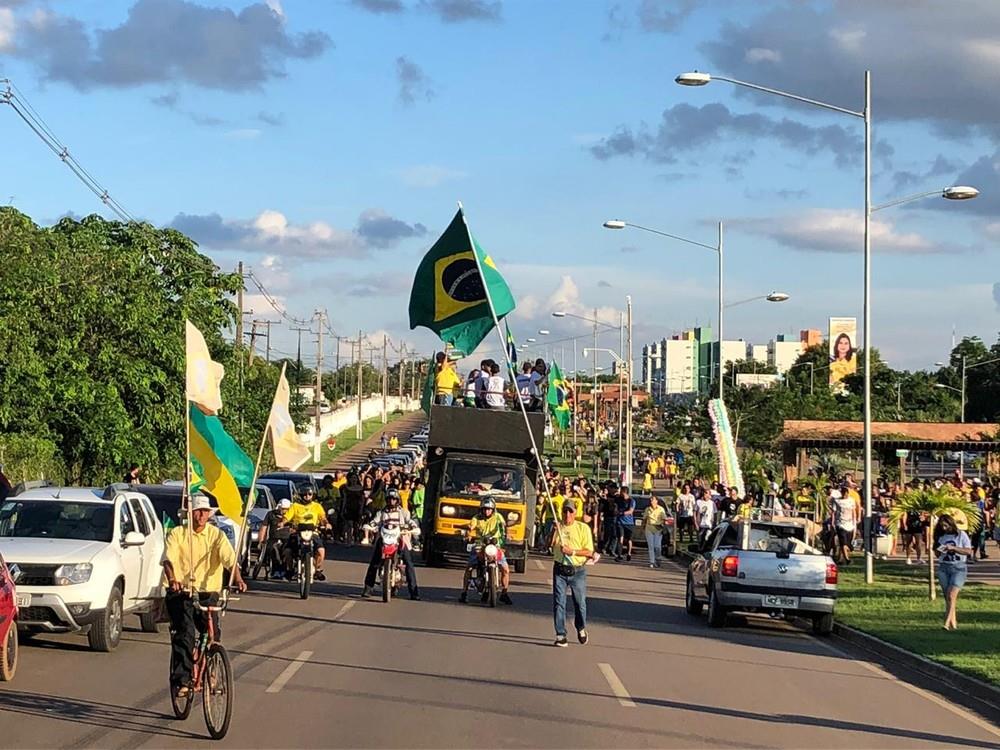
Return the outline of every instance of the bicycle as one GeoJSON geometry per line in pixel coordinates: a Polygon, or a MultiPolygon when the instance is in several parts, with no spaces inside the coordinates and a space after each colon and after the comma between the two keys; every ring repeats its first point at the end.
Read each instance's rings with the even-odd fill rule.
{"type": "MultiPolygon", "coordinates": [[[[207,625],[204,631],[199,630],[193,653],[192,680],[182,696],[170,685],[171,704],[176,718],[183,720],[190,715],[195,693],[202,692],[204,717],[210,736],[217,740],[226,736],[231,722],[234,699],[234,687],[231,663],[225,648],[216,638],[214,612],[223,617],[229,601],[228,592],[224,591],[217,605],[202,603],[196,595],[191,596],[194,609],[204,613],[207,625]]],[[[174,672],[174,659],[171,655],[170,674],[174,672]]]]}

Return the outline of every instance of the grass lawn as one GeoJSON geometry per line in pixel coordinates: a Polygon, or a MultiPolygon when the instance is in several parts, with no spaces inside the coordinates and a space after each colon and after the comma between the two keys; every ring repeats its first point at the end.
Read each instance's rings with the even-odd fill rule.
{"type": "MultiPolygon", "coordinates": [[[[573,453],[570,440],[566,442],[565,458],[561,454],[561,448],[559,444],[551,439],[547,439],[543,450],[552,460],[552,466],[564,477],[575,477],[581,473],[588,477],[592,476],[592,455],[587,447],[584,450],[579,469],[573,469],[573,453]]],[[[613,451],[612,458],[612,474],[616,465],[616,457],[613,451]]],[[[603,480],[608,478],[608,473],[602,470],[599,478],[603,480]]],[[[633,487],[637,484],[633,476],[633,487]]]]}
{"type": "MultiPolygon", "coordinates": [[[[360,441],[356,438],[356,431],[354,426],[334,436],[336,441],[336,447],[331,452],[328,448],[325,440],[321,447],[321,457],[319,462],[310,461],[303,465],[302,471],[314,471],[328,465],[330,461],[344,451],[378,433],[383,426],[380,415],[366,420],[362,424],[362,437],[360,441]]],[[[395,420],[403,416],[403,412],[398,411],[387,414],[387,424],[391,424],[395,420]]]]}
{"type": "Polygon", "coordinates": [[[997,655],[997,647],[1000,642],[1000,587],[971,582],[963,588],[958,601],[958,631],[945,631],[942,626],[944,606],[939,587],[937,600],[928,600],[928,572],[926,567],[876,561],[875,582],[872,586],[865,586],[863,562],[859,557],[851,566],[841,568],[836,616],[839,621],[918,654],[1000,686],[1000,659],[997,655]]]}

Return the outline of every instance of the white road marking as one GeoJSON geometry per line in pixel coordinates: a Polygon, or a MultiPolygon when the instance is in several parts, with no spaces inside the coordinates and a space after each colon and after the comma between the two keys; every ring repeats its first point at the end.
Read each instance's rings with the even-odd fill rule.
{"type": "Polygon", "coordinates": [[[544,570],[544,565],[542,561],[536,558],[534,562],[536,566],[539,570],[544,570]]]}
{"type": "Polygon", "coordinates": [[[605,678],[614,694],[622,707],[636,707],[627,690],[609,663],[599,663],[598,666],[605,678]]]}
{"type": "Polygon", "coordinates": [[[343,606],[333,618],[332,617],[333,621],[337,621],[343,617],[349,610],[355,606],[356,602],[354,601],[347,601],[343,606]]]}
{"type": "Polygon", "coordinates": [[[867,670],[904,688],[917,695],[926,699],[995,736],[1000,737],[1000,728],[989,722],[933,693],[929,692],[900,679],[877,665],[862,659],[857,659],[841,649],[820,638],[810,637],[814,642],[845,659],[855,661],[867,670]]]}
{"type": "Polygon", "coordinates": [[[284,669],[265,691],[267,693],[279,693],[282,689],[297,672],[313,655],[313,651],[304,651],[284,669]]]}

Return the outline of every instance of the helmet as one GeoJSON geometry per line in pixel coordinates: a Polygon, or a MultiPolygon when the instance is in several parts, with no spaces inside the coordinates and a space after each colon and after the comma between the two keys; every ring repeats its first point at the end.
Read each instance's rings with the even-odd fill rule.
{"type": "Polygon", "coordinates": [[[278,506],[279,510],[288,510],[291,506],[291,501],[286,498],[279,501],[278,506]]]}
{"type": "Polygon", "coordinates": [[[386,500],[387,504],[392,505],[398,505],[400,502],[400,496],[398,490],[394,488],[389,488],[386,492],[386,500]]]}
{"type": "Polygon", "coordinates": [[[488,497],[482,500],[480,504],[481,511],[486,509],[495,510],[496,508],[496,503],[492,498],[488,497]]]}

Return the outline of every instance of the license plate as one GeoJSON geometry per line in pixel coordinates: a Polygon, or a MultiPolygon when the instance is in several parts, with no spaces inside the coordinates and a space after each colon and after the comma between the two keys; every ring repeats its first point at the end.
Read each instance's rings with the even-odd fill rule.
{"type": "Polygon", "coordinates": [[[17,607],[26,607],[30,606],[31,602],[31,594],[16,594],[15,598],[15,602],[17,607]]]}
{"type": "Polygon", "coordinates": [[[763,595],[763,605],[768,607],[791,608],[797,608],[799,601],[797,597],[793,597],[776,595],[763,595]]]}

